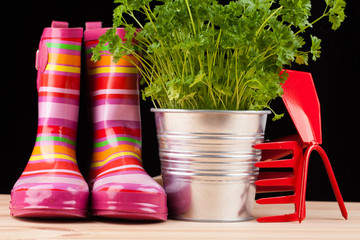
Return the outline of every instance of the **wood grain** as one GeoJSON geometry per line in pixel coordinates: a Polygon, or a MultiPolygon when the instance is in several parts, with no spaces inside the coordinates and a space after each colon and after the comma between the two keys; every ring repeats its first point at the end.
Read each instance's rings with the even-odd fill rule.
{"type": "MultiPolygon", "coordinates": [[[[360,240],[360,203],[345,202],[349,215],[349,220],[343,220],[341,214],[336,202],[307,202],[307,218],[300,224],[296,222],[278,223],[259,223],[254,219],[250,221],[242,222],[219,223],[197,222],[169,220],[165,222],[132,222],[108,219],[90,218],[83,220],[43,220],[14,218],[9,215],[9,195],[0,195],[0,239],[28,239],[103,239],[167,239],[165,240],[176,239],[186,240],[193,239],[205,239],[209,240],[214,239],[220,240],[225,239],[274,239],[278,240],[287,239],[355,239],[360,240]]],[[[266,205],[268,206],[255,205],[254,214],[255,218],[262,216],[280,214],[291,213],[292,209],[292,205],[266,205]]]]}

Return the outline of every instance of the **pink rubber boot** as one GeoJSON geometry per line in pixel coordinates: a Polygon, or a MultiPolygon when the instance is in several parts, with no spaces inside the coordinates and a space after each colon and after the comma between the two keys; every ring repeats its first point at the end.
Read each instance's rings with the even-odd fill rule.
{"type": "MultiPolygon", "coordinates": [[[[141,123],[139,101],[139,81],[140,75],[137,69],[129,60],[136,62],[135,58],[131,56],[124,57],[115,65],[105,49],[101,60],[95,63],[91,61],[91,48],[97,45],[99,36],[103,34],[107,29],[101,27],[101,22],[91,22],[86,24],[86,29],[84,36],[86,51],[87,69],[88,77],[90,82],[92,107],[94,126],[94,149],[91,163],[90,182],[92,189],[92,205],[93,215],[106,217],[139,220],[167,220],[166,195],[164,189],[151,178],[142,167],[141,156],[141,123]]],[[[125,34],[124,29],[118,29],[119,36],[123,38],[125,34]]]]}
{"type": "Polygon", "coordinates": [[[38,101],[38,127],[36,141],[32,154],[24,171],[15,184],[11,192],[10,213],[16,217],[60,217],[79,218],[86,217],[89,191],[87,184],[80,172],[77,165],[75,148],[78,116],[80,85],[81,48],[83,32],[83,28],[68,28],[68,23],[53,21],[51,28],[45,28],[42,35],[37,53],[36,66],[38,72],[37,79],[38,101]]]}

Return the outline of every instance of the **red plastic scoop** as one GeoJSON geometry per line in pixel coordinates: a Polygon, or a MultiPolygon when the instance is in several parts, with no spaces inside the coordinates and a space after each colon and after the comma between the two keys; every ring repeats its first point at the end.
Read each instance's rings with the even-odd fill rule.
{"type": "Polygon", "coordinates": [[[287,80],[283,85],[284,92],[283,99],[285,105],[297,130],[299,135],[278,141],[267,142],[253,146],[263,150],[262,160],[254,165],[260,168],[289,168],[294,170],[289,175],[282,172],[268,173],[260,173],[258,182],[256,180],[257,192],[263,192],[286,191],[292,190],[295,194],[288,196],[265,198],[256,201],[260,204],[270,204],[291,203],[295,203],[295,212],[291,214],[263,217],[256,219],[260,222],[269,222],[300,221],[304,220],[306,214],[305,201],[308,166],[310,155],[313,150],[317,151],[320,155],[324,164],[341,211],[344,218],[347,219],[347,212],[334,174],[329,160],[325,152],[321,146],[322,140],[321,124],[320,105],[311,74],[306,72],[286,70],[286,73],[290,75],[287,80]],[[279,159],[288,155],[292,153],[292,157],[288,159],[279,159]],[[303,148],[307,149],[303,154],[303,148]]]}

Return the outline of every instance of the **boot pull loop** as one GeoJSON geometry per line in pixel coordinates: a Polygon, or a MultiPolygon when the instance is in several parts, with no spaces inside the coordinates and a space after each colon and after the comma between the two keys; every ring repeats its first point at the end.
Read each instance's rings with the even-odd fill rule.
{"type": "MultiPolygon", "coordinates": [[[[46,45],[46,44],[41,41],[39,47],[39,48],[36,52],[36,54],[35,67],[38,72],[38,75],[43,73],[45,70],[46,66],[48,62],[48,49],[46,45]]],[[[37,81],[37,89],[39,89],[40,85],[40,79],[38,76],[37,81]]]]}
{"type": "Polygon", "coordinates": [[[98,21],[96,22],[86,22],[85,24],[86,30],[95,29],[102,28],[102,22],[98,21]]]}
{"type": "MultiPolygon", "coordinates": [[[[43,43],[41,38],[41,42],[40,43],[39,48],[36,52],[35,66],[36,70],[37,70],[42,73],[45,69],[45,67],[47,63],[48,57],[48,53],[47,49],[46,44],[43,43]]],[[[51,26],[51,28],[68,28],[69,24],[68,22],[60,21],[52,21],[51,26]]]]}
{"type": "Polygon", "coordinates": [[[41,41],[39,48],[36,52],[35,69],[41,72],[43,72],[44,71],[48,61],[48,50],[46,44],[41,41]]]}
{"type": "Polygon", "coordinates": [[[68,28],[69,23],[68,22],[58,21],[52,21],[51,26],[51,28],[68,28]]]}
{"type": "Polygon", "coordinates": [[[39,68],[39,62],[38,64],[39,58],[39,48],[36,52],[35,61],[35,69],[38,70],[39,68]]]}

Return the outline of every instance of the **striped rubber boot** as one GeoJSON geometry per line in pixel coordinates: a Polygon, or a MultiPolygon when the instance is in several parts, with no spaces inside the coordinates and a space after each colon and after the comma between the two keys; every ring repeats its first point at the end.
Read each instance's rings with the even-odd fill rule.
{"type": "MultiPolygon", "coordinates": [[[[103,34],[107,29],[101,27],[101,22],[91,22],[86,24],[86,30],[84,36],[87,58],[87,72],[90,83],[92,107],[94,126],[94,147],[90,175],[90,185],[92,189],[92,205],[93,215],[116,218],[139,220],[167,220],[166,195],[163,188],[152,179],[143,169],[141,159],[141,125],[139,101],[139,72],[129,60],[137,61],[133,57],[129,56],[123,58],[115,65],[105,49],[101,60],[95,63],[90,61],[91,53],[91,48],[97,45],[99,36],[103,34]]],[[[118,29],[119,37],[125,37],[124,29],[118,29]]]]}
{"type": "Polygon", "coordinates": [[[36,66],[38,72],[37,79],[38,101],[38,127],[35,145],[31,156],[25,169],[11,191],[10,211],[12,216],[21,217],[69,217],[73,218],[86,216],[89,191],[88,186],[80,172],[77,165],[75,147],[77,128],[79,101],[81,52],[81,48],[83,32],[83,28],[68,28],[68,23],[53,21],[51,28],[45,28],[42,35],[37,53],[36,66]]]}

